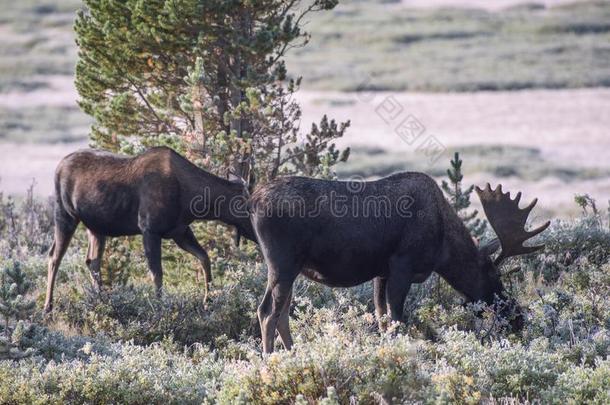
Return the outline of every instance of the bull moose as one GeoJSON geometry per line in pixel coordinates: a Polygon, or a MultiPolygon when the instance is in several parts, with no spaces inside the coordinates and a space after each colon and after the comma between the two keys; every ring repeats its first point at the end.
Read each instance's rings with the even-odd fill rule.
{"type": "Polygon", "coordinates": [[[250,197],[250,207],[254,229],[268,268],[268,277],[266,291],[258,310],[264,352],[272,352],[276,329],[286,349],[292,346],[288,317],[293,283],[299,274],[329,286],[351,287],[374,279],[374,302],[378,318],[387,313],[393,321],[402,321],[405,298],[412,283],[422,283],[434,271],[470,301],[480,300],[493,305],[497,299],[505,299],[518,315],[512,322],[514,329],[523,324],[521,312],[516,302],[507,299],[498,268],[500,262],[508,257],[535,252],[543,246],[524,246],[523,242],[545,230],[550,222],[528,232],[524,227],[536,200],[523,210],[519,208],[520,192],[514,200],[498,186],[494,191],[488,184],[486,189],[476,188],[487,218],[499,238],[479,248],[474,243],[466,227],[446,200],[435,181],[423,173],[398,173],[376,181],[355,183],[298,177],[282,177],[258,187],[250,197]],[[501,245],[501,252],[493,262],[491,257],[501,245]]]}
{"type": "Polygon", "coordinates": [[[154,147],[134,158],[95,150],[77,151],[67,156],[59,163],[55,175],[54,239],[49,254],[47,293],[44,311],[52,311],[54,284],[59,266],[79,222],[83,223],[87,229],[89,244],[86,261],[95,287],[101,288],[100,268],[106,237],[142,234],[145,254],[156,289],[159,293],[162,285],[161,238],[173,239],[179,247],[195,256],[203,267],[206,293],[211,277],[210,261],[206,252],[198,242],[189,226],[196,219],[217,220],[236,227],[238,233],[251,240],[256,240],[248,215],[236,215],[228,204],[218,205],[218,209],[204,206],[193,206],[194,202],[205,205],[215,201],[234,200],[238,197],[246,198],[247,190],[242,182],[232,182],[202,170],[174,151],[165,147],[154,147]],[[209,193],[206,199],[201,199],[205,192],[209,193]]]}

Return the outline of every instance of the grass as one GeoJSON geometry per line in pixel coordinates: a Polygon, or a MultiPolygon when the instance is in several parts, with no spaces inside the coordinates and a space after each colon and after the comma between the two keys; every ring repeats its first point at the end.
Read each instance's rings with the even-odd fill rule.
{"type": "MultiPolygon", "coordinates": [[[[495,13],[471,9],[412,10],[393,2],[361,1],[344,1],[333,11],[315,14],[305,27],[313,35],[309,46],[290,50],[287,59],[290,73],[304,77],[304,89],[339,90],[387,90],[462,91],[595,86],[610,86],[610,2],[588,2],[548,9],[530,5],[495,13]]],[[[49,87],[48,75],[73,75],[77,54],[72,28],[75,12],[83,4],[77,0],[0,1],[0,92],[27,92],[49,87]]],[[[57,141],[83,139],[90,121],[83,115],[70,108],[43,107],[14,110],[5,108],[0,110],[0,140],[23,141],[57,141]]],[[[389,172],[405,166],[402,157],[387,156],[390,162],[381,162],[373,174],[389,172]]],[[[371,172],[367,165],[371,158],[357,166],[346,167],[346,172],[371,172]]],[[[561,177],[572,177],[571,172],[555,168],[561,177]]]]}
{"type": "Polygon", "coordinates": [[[0,141],[49,143],[77,141],[86,139],[91,119],[76,107],[65,107],[42,106],[29,108],[11,109],[0,108],[0,141]]]}
{"type": "MultiPolygon", "coordinates": [[[[449,148],[443,156],[452,156],[457,150],[468,164],[465,168],[465,175],[483,172],[489,173],[498,178],[515,177],[528,181],[537,181],[547,177],[556,177],[567,183],[583,180],[606,178],[610,175],[610,171],[596,168],[587,169],[574,167],[545,159],[538,148],[501,145],[474,145],[455,148],[449,148]]],[[[434,176],[445,176],[446,159],[441,158],[431,165],[422,153],[412,152],[393,152],[378,148],[355,147],[352,152],[348,161],[337,166],[337,174],[343,178],[352,176],[375,177],[385,176],[398,171],[422,171],[434,176]]]]}
{"type": "Polygon", "coordinates": [[[4,0],[0,0],[0,34],[0,91],[19,90],[27,90],[44,86],[44,81],[38,76],[49,75],[69,75],[73,74],[76,61],[77,50],[72,29],[75,12],[80,6],[82,2],[74,0],[46,1],[34,1],[30,0],[17,2],[4,0]]]}
{"type": "Polygon", "coordinates": [[[469,9],[412,10],[399,4],[378,2],[342,2],[335,10],[314,16],[306,27],[313,37],[310,44],[291,53],[288,58],[289,71],[304,77],[304,85],[315,89],[352,91],[360,89],[377,90],[457,91],[508,90],[531,88],[566,88],[610,85],[610,71],[606,68],[610,62],[610,2],[587,2],[547,9],[543,7],[517,7],[499,12],[469,9]]]}
{"type": "MultiPolygon", "coordinates": [[[[607,68],[610,61],[610,2],[584,2],[547,9],[533,5],[516,7],[499,12],[489,12],[473,9],[409,9],[395,2],[355,1],[343,1],[334,11],[315,13],[304,28],[312,34],[312,41],[305,47],[291,50],[287,58],[289,73],[305,77],[304,88],[352,91],[361,88],[376,90],[462,91],[610,86],[610,72],[607,68]]],[[[42,84],[33,77],[49,74],[73,74],[76,54],[72,25],[75,12],[82,4],[75,0],[17,2],[1,0],[0,31],[0,91],[26,89],[42,84]]]]}
{"type": "Polygon", "coordinates": [[[256,311],[265,287],[265,269],[254,245],[232,248],[228,232],[214,233],[208,223],[197,230],[198,237],[213,255],[215,282],[207,307],[201,302],[201,289],[187,273],[195,266],[194,259],[168,260],[168,256],[183,254],[173,248],[164,249],[165,294],[158,299],[146,274],[146,263],[138,240],[113,238],[107,247],[104,271],[125,276],[99,295],[91,290],[84,260],[87,248],[85,231],[79,229],[62,263],[57,285],[55,310],[51,316],[42,313],[45,292],[47,252],[51,239],[50,205],[30,198],[16,204],[0,194],[0,270],[19,265],[33,285],[23,300],[37,303],[33,310],[10,316],[8,332],[0,321],[0,404],[120,403],[133,404],[266,404],[493,403],[606,404],[610,401],[610,224],[602,213],[564,221],[556,221],[538,238],[547,245],[540,254],[512,259],[501,271],[519,267],[520,271],[505,276],[505,286],[526,310],[527,321],[522,332],[514,335],[505,326],[507,321],[482,305],[461,305],[462,298],[444,282],[434,277],[411,288],[405,307],[408,325],[394,325],[388,333],[378,330],[373,312],[371,283],[350,289],[332,289],[301,278],[296,282],[290,320],[295,342],[293,349],[262,357],[256,311]],[[224,244],[229,250],[216,254],[224,244]]]}

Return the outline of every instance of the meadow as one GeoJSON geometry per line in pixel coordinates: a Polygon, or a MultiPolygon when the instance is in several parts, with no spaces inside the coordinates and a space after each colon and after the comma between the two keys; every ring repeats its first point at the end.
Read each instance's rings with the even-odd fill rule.
{"type": "Polygon", "coordinates": [[[398,91],[428,91],[441,92],[606,86],[610,85],[610,75],[606,67],[610,56],[610,25],[608,21],[610,6],[608,2],[590,2],[569,4],[548,8],[533,2],[494,12],[478,9],[460,9],[450,8],[414,10],[406,8],[400,1],[345,1],[332,11],[312,21],[306,28],[312,35],[311,43],[293,52],[288,59],[288,70],[305,77],[305,85],[321,90],[353,91],[360,89],[398,91]]]}
{"type": "MultiPolygon", "coordinates": [[[[293,77],[302,76],[304,90],[343,91],[371,90],[445,92],[547,88],[610,87],[610,74],[607,67],[610,62],[610,3],[603,1],[582,2],[547,8],[540,4],[530,3],[498,11],[462,8],[411,9],[392,1],[345,1],[329,12],[319,14],[304,26],[312,37],[308,46],[291,49],[287,56],[288,70],[293,77]]],[[[74,71],[77,49],[72,28],[75,13],[82,5],[76,0],[14,2],[2,0],[0,6],[4,11],[0,17],[0,91],[6,99],[0,101],[0,140],[24,142],[56,142],[86,138],[90,119],[77,109],[73,92],[68,91],[63,102],[42,105],[36,100],[22,100],[19,96],[26,94],[43,94],[46,98],[67,89],[55,87],[56,78],[72,77],[74,71]],[[47,128],[49,135],[42,136],[38,127],[47,128]],[[37,117],[36,128],[31,128],[31,117],[37,117]]]]}
{"type": "MultiPolygon", "coordinates": [[[[269,356],[261,356],[256,308],[265,288],[265,269],[253,244],[233,247],[223,226],[212,223],[197,225],[197,235],[205,243],[214,264],[215,280],[209,303],[202,303],[202,287],[195,282],[196,261],[168,245],[164,249],[165,293],[158,299],[148,278],[140,238],[116,238],[108,245],[104,266],[105,289],[100,295],[92,291],[85,263],[86,237],[84,230],[78,230],[60,269],[55,308],[50,316],[42,312],[46,282],[46,253],[51,241],[51,205],[30,195],[20,203],[4,196],[0,199],[0,249],[3,274],[0,301],[5,306],[7,285],[23,286],[6,275],[18,273],[32,285],[19,296],[20,310],[9,314],[0,334],[0,403],[252,403],[256,404],[433,403],[607,403],[610,399],[610,253],[610,212],[583,197],[578,201],[583,215],[571,220],[558,220],[538,239],[547,245],[541,254],[512,260],[503,269],[508,290],[528,309],[525,329],[519,334],[509,333],[507,321],[482,304],[461,305],[462,298],[437,276],[412,288],[405,306],[408,325],[393,325],[387,333],[379,330],[374,316],[370,283],[351,289],[331,289],[300,278],[290,318],[296,345],[290,352],[281,349],[269,356]]],[[[483,239],[492,237],[488,230],[483,239]]]]}
{"type": "MultiPolygon", "coordinates": [[[[341,2],[334,10],[318,15],[307,22],[305,29],[312,35],[308,46],[294,49],[287,55],[288,70],[294,76],[303,76],[305,89],[353,91],[359,89],[387,90],[452,91],[508,90],[531,88],[610,87],[610,74],[606,68],[610,59],[610,4],[605,1],[578,2],[548,8],[535,2],[518,5],[498,11],[463,8],[411,9],[396,1],[365,1],[352,0],[341,2]]],[[[0,5],[4,11],[0,19],[0,91],[44,88],[47,84],[44,75],[69,75],[73,74],[76,51],[72,29],[74,12],[83,6],[76,0],[14,2],[3,0],[0,5]]]]}
{"type": "MultiPolygon", "coordinates": [[[[603,155],[608,144],[606,109],[610,84],[610,1],[588,1],[548,8],[534,2],[497,11],[470,8],[410,9],[395,0],[344,1],[332,11],[318,14],[304,26],[312,35],[309,46],[291,49],[286,58],[290,75],[304,77],[300,101],[304,109],[303,128],[324,113],[353,121],[341,147],[353,146],[349,160],[335,167],[338,177],[377,177],[403,170],[425,171],[438,181],[447,180],[448,158],[458,151],[464,159],[464,186],[492,181],[532,198],[541,197],[531,222],[553,219],[550,228],[531,242],[547,245],[540,254],[511,259],[502,266],[503,281],[509,292],[526,310],[525,328],[517,334],[510,331],[507,320],[482,303],[469,304],[438,275],[412,287],[404,308],[407,322],[380,331],[374,313],[371,282],[351,289],[332,289],[299,277],[289,318],[296,345],[288,352],[277,342],[273,355],[263,355],[256,311],[266,287],[266,267],[256,244],[233,245],[230,229],[218,223],[197,223],[193,229],[212,259],[214,280],[208,301],[203,303],[203,288],[194,275],[199,263],[166,240],[163,247],[164,293],[158,298],[149,276],[140,236],[109,239],[103,263],[103,292],[94,292],[86,264],[87,236],[83,226],[78,229],[59,270],[53,313],[43,313],[47,281],[47,255],[53,236],[52,175],[60,157],[86,144],[93,119],[79,110],[72,82],[77,51],[72,25],[80,0],[0,1],[0,205],[0,404],[347,404],[608,404],[610,399],[610,203],[602,197],[610,186],[610,168],[603,155]],[[423,153],[410,149],[375,112],[376,104],[359,101],[357,91],[373,91],[379,99],[392,94],[448,147],[441,159],[431,164],[423,153]],[[34,176],[40,185],[26,188],[34,176]]],[[[495,237],[489,225],[480,238],[483,243],[495,237]]]]}

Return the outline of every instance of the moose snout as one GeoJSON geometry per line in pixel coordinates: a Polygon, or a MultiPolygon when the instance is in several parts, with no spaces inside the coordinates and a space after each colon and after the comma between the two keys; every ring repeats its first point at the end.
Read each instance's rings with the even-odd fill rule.
{"type": "Polygon", "coordinates": [[[515,303],[512,312],[511,316],[509,318],[509,324],[511,329],[513,333],[518,333],[522,331],[525,325],[525,313],[522,307],[515,303]]]}
{"type": "Polygon", "coordinates": [[[499,310],[499,315],[503,318],[507,320],[510,328],[513,333],[518,333],[524,329],[525,323],[525,311],[513,298],[502,304],[499,310]]]}

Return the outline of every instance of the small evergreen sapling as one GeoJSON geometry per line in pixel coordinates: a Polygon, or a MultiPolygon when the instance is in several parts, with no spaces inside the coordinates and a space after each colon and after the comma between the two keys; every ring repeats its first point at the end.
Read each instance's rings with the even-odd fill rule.
{"type": "MultiPolygon", "coordinates": [[[[577,194],[574,198],[575,203],[583,210],[583,216],[590,221],[596,226],[601,227],[603,226],[603,222],[602,215],[600,211],[597,207],[596,200],[588,194],[577,194]]],[[[609,227],[610,225],[610,200],[608,209],[609,217],[609,227]]]]}
{"type": "Polygon", "coordinates": [[[25,274],[21,269],[19,263],[15,263],[12,267],[5,268],[0,276],[0,314],[4,319],[4,330],[6,337],[10,336],[9,327],[9,323],[12,318],[19,320],[25,319],[30,316],[35,304],[33,300],[26,298],[26,295],[32,286],[32,283],[27,279],[25,274]]]}
{"type": "Polygon", "coordinates": [[[462,187],[463,174],[462,173],[462,165],[463,161],[459,158],[459,153],[456,152],[453,160],[450,160],[451,168],[446,171],[450,182],[443,180],[441,185],[451,204],[455,211],[465,224],[473,236],[480,239],[486,231],[487,222],[477,217],[479,211],[475,210],[471,212],[466,211],[471,204],[470,196],[474,189],[474,185],[470,185],[465,191],[462,187]]]}
{"type": "Polygon", "coordinates": [[[26,319],[30,316],[35,305],[34,301],[25,297],[33,284],[27,279],[25,274],[21,269],[19,263],[14,263],[12,267],[5,268],[0,275],[0,314],[3,318],[3,325],[4,333],[0,338],[0,359],[8,358],[15,359],[24,357],[28,355],[30,351],[22,352],[16,347],[13,341],[10,325],[10,321],[14,319],[18,321],[26,319]]]}
{"type": "Polygon", "coordinates": [[[596,200],[588,194],[578,194],[573,198],[577,205],[581,207],[585,216],[589,216],[591,214],[593,216],[599,216],[599,211],[596,204],[596,200]],[[589,213],[588,208],[591,208],[591,213],[589,213]]]}

